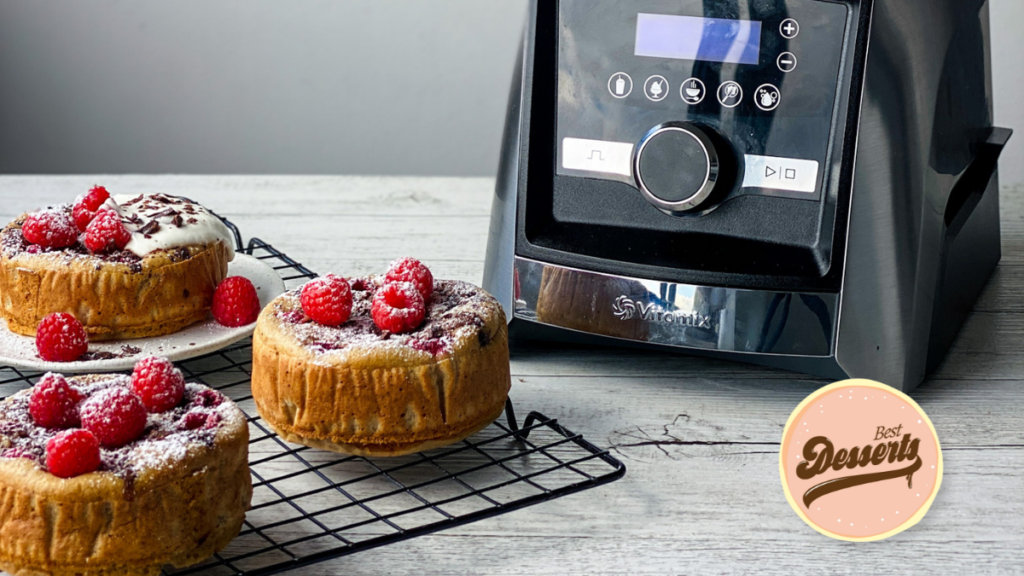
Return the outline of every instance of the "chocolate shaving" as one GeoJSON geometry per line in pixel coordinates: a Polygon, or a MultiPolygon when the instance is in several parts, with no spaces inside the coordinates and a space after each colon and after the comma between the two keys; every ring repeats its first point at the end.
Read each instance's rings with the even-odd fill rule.
{"type": "Polygon", "coordinates": [[[195,224],[199,221],[195,218],[190,217],[186,222],[186,223],[190,225],[195,224]]]}
{"type": "Polygon", "coordinates": [[[150,217],[155,219],[158,218],[170,216],[175,216],[179,214],[179,212],[173,208],[167,208],[159,212],[150,216],[150,217]]]}
{"type": "Polygon", "coordinates": [[[120,354],[107,351],[90,351],[80,357],[80,361],[110,360],[112,359],[125,358],[137,355],[142,351],[140,348],[128,345],[122,345],[120,354]]]}
{"type": "Polygon", "coordinates": [[[160,227],[160,223],[154,219],[149,222],[140,228],[138,232],[148,237],[152,234],[158,231],[160,227]]]}
{"type": "Polygon", "coordinates": [[[173,219],[172,221],[173,225],[179,228],[183,227],[184,226],[184,222],[180,214],[176,214],[173,219]]]}
{"type": "Polygon", "coordinates": [[[119,356],[113,353],[105,351],[95,351],[89,352],[80,357],[80,361],[110,360],[111,359],[119,358],[119,356]]]}

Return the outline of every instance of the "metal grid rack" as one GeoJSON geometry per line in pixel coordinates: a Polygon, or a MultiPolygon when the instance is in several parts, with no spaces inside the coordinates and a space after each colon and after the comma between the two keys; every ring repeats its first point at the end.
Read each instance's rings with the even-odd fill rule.
{"type": "MultiPolygon", "coordinates": [[[[165,574],[241,575],[258,576],[274,574],[466,524],[615,481],[625,475],[625,466],[603,450],[543,415],[532,411],[519,426],[511,402],[506,407],[506,422],[497,422],[468,440],[449,447],[407,457],[374,460],[331,453],[288,444],[275,435],[258,416],[250,391],[251,343],[250,338],[216,353],[178,363],[189,381],[199,381],[221,391],[239,404],[250,422],[250,464],[254,486],[253,504],[240,534],[225,550],[199,565],[183,570],[165,570],[165,574]]],[[[261,240],[252,239],[242,251],[267,262],[279,272],[290,288],[317,275],[261,240]]],[[[32,385],[39,375],[0,367],[0,399],[32,385]]],[[[239,247],[243,246],[238,229],[226,219],[239,247]]]]}

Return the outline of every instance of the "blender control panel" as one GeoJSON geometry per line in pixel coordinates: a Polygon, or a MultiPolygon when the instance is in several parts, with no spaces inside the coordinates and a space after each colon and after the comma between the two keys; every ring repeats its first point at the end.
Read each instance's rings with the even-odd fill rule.
{"type": "Polygon", "coordinates": [[[819,202],[825,180],[849,10],[847,5],[824,0],[630,0],[602,3],[598,10],[591,0],[559,0],[558,25],[557,175],[627,183],[662,212],[683,216],[748,194],[819,202]]]}

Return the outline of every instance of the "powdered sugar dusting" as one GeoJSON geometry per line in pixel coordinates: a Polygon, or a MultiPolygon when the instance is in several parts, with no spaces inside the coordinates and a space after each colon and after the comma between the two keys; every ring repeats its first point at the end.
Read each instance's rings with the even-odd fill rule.
{"type": "Polygon", "coordinates": [[[490,335],[484,334],[485,316],[501,307],[494,298],[481,289],[467,283],[448,280],[435,280],[433,294],[428,302],[425,319],[417,330],[404,334],[392,334],[377,327],[371,315],[372,300],[376,291],[384,282],[383,275],[351,279],[353,295],[353,308],[350,320],[340,327],[328,327],[314,323],[303,314],[299,297],[301,288],[287,293],[275,302],[274,314],[285,324],[298,343],[316,354],[343,354],[346,350],[376,348],[410,348],[438,356],[450,353],[456,342],[463,338],[476,338],[485,344],[490,335]]]}
{"type": "MultiPolygon", "coordinates": [[[[133,236],[125,249],[102,254],[92,254],[84,244],[84,234],[79,234],[76,242],[70,247],[53,249],[29,243],[21,230],[25,219],[20,219],[7,226],[0,235],[0,249],[5,257],[13,259],[23,254],[52,259],[51,266],[68,265],[75,260],[87,260],[99,267],[103,262],[125,264],[135,273],[141,272],[143,257],[159,251],[166,252],[175,262],[193,257],[194,248],[221,241],[229,251],[229,260],[233,258],[234,246],[231,232],[223,222],[202,206],[181,198],[160,194],[134,196],[124,195],[112,196],[102,207],[116,211],[121,216],[122,222],[133,236]]],[[[49,214],[51,220],[65,223],[76,231],[72,204],[62,204],[44,209],[33,214],[49,214]]]]}
{"type": "MultiPolygon", "coordinates": [[[[71,247],[61,248],[46,248],[29,242],[25,239],[22,229],[25,219],[21,217],[4,228],[0,235],[0,250],[5,258],[14,259],[24,256],[41,259],[48,267],[69,266],[75,260],[99,267],[104,263],[124,264],[133,272],[142,272],[141,257],[127,251],[117,250],[102,254],[92,254],[84,244],[84,234],[80,234],[77,241],[71,247]]],[[[61,211],[71,220],[72,204],[64,204],[48,208],[47,211],[61,211]]]]}
{"type": "MultiPolygon", "coordinates": [[[[199,384],[187,384],[183,402],[168,412],[148,415],[146,427],[141,438],[123,447],[115,449],[101,448],[101,472],[111,472],[126,481],[126,489],[143,471],[175,469],[194,451],[212,447],[218,431],[226,427],[236,428],[245,425],[244,416],[235,404],[219,393],[199,384]],[[203,417],[205,426],[190,429],[184,422],[191,417],[203,417]],[[212,396],[217,402],[209,401],[212,396]]],[[[45,471],[45,447],[48,441],[60,431],[44,429],[35,425],[29,413],[29,400],[32,390],[24,390],[0,403],[0,458],[28,458],[45,471]]],[[[130,388],[130,377],[121,375],[67,377],[68,383],[86,398],[114,387],[130,388]]]]}

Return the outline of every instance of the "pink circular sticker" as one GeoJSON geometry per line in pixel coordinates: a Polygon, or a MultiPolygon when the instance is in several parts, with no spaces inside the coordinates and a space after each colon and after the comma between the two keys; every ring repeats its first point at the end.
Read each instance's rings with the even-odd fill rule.
{"type": "Polygon", "coordinates": [[[942,453],[934,427],[924,411],[908,396],[888,386],[868,380],[849,380],[826,387],[809,396],[793,413],[785,428],[780,454],[780,472],[787,499],[800,517],[814,529],[832,538],[851,541],[871,541],[885,539],[912,527],[926,514],[938,491],[942,477],[942,453]]]}

